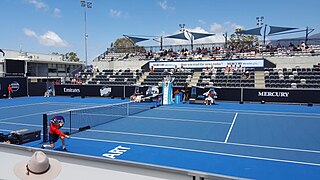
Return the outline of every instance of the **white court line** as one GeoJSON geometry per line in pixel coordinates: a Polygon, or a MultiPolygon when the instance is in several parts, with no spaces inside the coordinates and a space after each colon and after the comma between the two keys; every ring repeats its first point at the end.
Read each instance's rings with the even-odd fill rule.
{"type": "Polygon", "coordinates": [[[153,117],[138,116],[134,116],[118,115],[114,115],[100,114],[84,113],[80,113],[78,114],[90,115],[99,116],[112,117],[129,118],[137,118],[153,120],[159,120],[174,121],[191,122],[199,123],[220,124],[224,124],[228,125],[232,123],[227,122],[215,121],[210,121],[198,120],[186,119],[170,118],[153,117]]]}
{"type": "Polygon", "coordinates": [[[77,103],[63,102],[48,102],[49,104],[56,105],[73,105],[77,106],[76,105],[82,106],[95,105],[93,106],[102,105],[106,105],[102,103],[101,104],[99,103],[77,103]]]}
{"type": "Polygon", "coordinates": [[[253,156],[242,155],[226,153],[216,152],[200,150],[183,148],[174,147],[168,146],[164,146],[151,144],[147,144],[130,142],[121,141],[107,140],[97,139],[87,138],[75,137],[71,137],[74,139],[87,140],[91,141],[104,142],[118,143],[134,145],[143,146],[160,148],[165,149],[169,149],[186,151],[193,152],[202,153],[219,155],[235,157],[251,159],[263,160],[270,161],[280,162],[297,164],[306,165],[316,166],[320,166],[320,164],[314,163],[305,162],[299,161],[288,160],[278,159],[268,158],[253,156]]]}
{"type": "MultiPolygon", "coordinates": [[[[139,136],[152,137],[168,139],[184,140],[189,141],[203,142],[207,143],[222,144],[232,145],[237,146],[250,147],[266,149],[280,150],[289,151],[303,152],[307,153],[311,153],[320,154],[320,151],[313,150],[299,149],[291,148],[279,147],[267,146],[259,145],[247,144],[237,143],[227,142],[227,143],[219,141],[207,140],[199,139],[187,138],[170,136],[166,136],[147,134],[142,134],[126,132],[112,131],[100,130],[96,130],[90,129],[86,131],[92,132],[116,134],[129,135],[139,136]]],[[[38,127],[42,127],[42,125],[37,125],[20,123],[2,122],[0,122],[0,124],[4,124],[21,125],[38,127]]],[[[72,128],[73,130],[77,130],[77,128],[72,128]]],[[[62,128],[65,129],[69,129],[68,127],[66,128],[62,128]]],[[[6,130],[9,131],[15,131],[13,130],[6,130]]]]}
{"type": "MultiPolygon", "coordinates": [[[[47,111],[43,112],[29,114],[26,114],[24,115],[11,117],[5,118],[0,119],[0,121],[8,120],[13,119],[21,118],[26,117],[37,115],[44,114],[44,113],[48,113],[48,114],[52,112],[53,111],[47,111]]],[[[55,111],[61,111],[65,110],[65,108],[63,109],[59,109],[55,111]]]]}
{"type": "Polygon", "coordinates": [[[154,119],[164,120],[171,121],[176,121],[189,122],[204,123],[220,124],[228,124],[226,125],[232,124],[228,122],[214,121],[209,121],[199,120],[183,119],[173,118],[169,118],[153,117],[137,116],[128,116],[130,119],[130,117],[134,118],[138,118],[151,119],[151,120],[154,119]]]}
{"type": "Polygon", "coordinates": [[[207,140],[199,139],[187,138],[171,136],[158,135],[146,134],[135,133],[127,132],[112,131],[100,130],[96,130],[90,129],[86,131],[92,132],[105,133],[115,134],[128,135],[138,136],[149,137],[159,138],[168,139],[182,140],[191,141],[201,142],[212,143],[220,143],[218,144],[222,143],[218,141],[207,140]]]}
{"type": "Polygon", "coordinates": [[[180,108],[166,108],[168,107],[160,109],[159,108],[155,110],[160,110],[167,111],[165,110],[174,111],[181,111],[186,112],[184,111],[197,112],[207,112],[211,113],[215,112],[224,113],[229,113],[240,112],[243,114],[261,115],[276,116],[280,116],[297,117],[301,117],[320,118],[320,114],[314,113],[303,113],[285,112],[281,112],[255,111],[246,110],[220,109],[210,109],[210,110],[198,108],[200,109],[196,110],[198,109],[180,108]]]}
{"type": "Polygon", "coordinates": [[[5,131],[10,132],[14,130],[12,130],[4,129],[0,129],[1,131],[5,131]]]}
{"type": "Polygon", "coordinates": [[[301,149],[289,148],[279,147],[267,146],[248,144],[235,143],[227,142],[227,143],[220,141],[209,140],[199,139],[187,138],[171,136],[156,135],[148,134],[142,134],[126,132],[114,131],[100,130],[96,130],[90,129],[86,131],[93,132],[104,133],[117,134],[128,135],[139,136],[152,137],[168,139],[184,140],[189,141],[203,142],[207,143],[222,144],[237,146],[250,147],[266,149],[280,150],[291,151],[301,152],[312,153],[320,154],[320,151],[311,150],[301,149]]]}
{"type": "Polygon", "coordinates": [[[43,125],[39,125],[31,124],[20,123],[6,122],[0,122],[0,124],[4,124],[15,125],[30,126],[37,127],[43,127],[43,125]]]}
{"type": "Polygon", "coordinates": [[[6,109],[19,107],[30,106],[44,104],[51,104],[47,102],[42,102],[44,103],[38,103],[28,104],[16,105],[10,106],[0,107],[0,109],[6,109]]]}
{"type": "Polygon", "coordinates": [[[24,115],[11,117],[5,118],[0,119],[0,121],[9,120],[14,119],[27,117],[31,116],[38,115],[45,113],[46,112],[42,112],[38,113],[28,114],[24,115]]]}
{"type": "MultiPolygon", "coordinates": [[[[105,117],[111,117],[128,118],[137,118],[153,120],[158,120],[173,121],[190,122],[201,123],[218,124],[224,124],[228,125],[232,123],[226,122],[216,121],[212,121],[196,120],[186,119],[170,118],[152,117],[139,116],[135,116],[117,115],[111,115],[103,114],[85,113],[81,113],[81,112],[78,114],[87,115],[91,115],[105,117]]],[[[50,114],[49,112],[48,114],[50,114]]],[[[75,114],[77,114],[76,112],[75,114]]]]}
{"type": "Polygon", "coordinates": [[[238,114],[237,112],[234,117],[231,125],[229,129],[228,133],[224,142],[225,143],[227,143],[228,140],[233,127],[238,114]]]}

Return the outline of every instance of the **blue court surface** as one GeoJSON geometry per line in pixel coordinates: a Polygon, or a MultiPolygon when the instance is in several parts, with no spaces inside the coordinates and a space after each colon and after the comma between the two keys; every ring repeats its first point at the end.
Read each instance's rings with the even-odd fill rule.
{"type": "MultiPolygon", "coordinates": [[[[71,139],[66,139],[68,152],[88,155],[137,162],[205,172],[252,179],[320,179],[320,106],[273,104],[256,104],[250,103],[240,104],[236,102],[218,102],[218,104],[210,106],[185,104],[176,104],[159,107],[94,127],[88,130],[73,134],[71,139]]],[[[25,97],[8,100],[4,99],[0,100],[0,132],[8,133],[13,130],[26,129],[42,129],[42,114],[55,111],[59,111],[83,107],[88,107],[106,104],[113,104],[129,100],[98,98],[83,98],[57,97],[48,98],[38,97],[25,97]]],[[[40,140],[23,145],[40,148],[40,140]]],[[[61,150],[60,140],[56,145],[56,150],[61,150]]]]}

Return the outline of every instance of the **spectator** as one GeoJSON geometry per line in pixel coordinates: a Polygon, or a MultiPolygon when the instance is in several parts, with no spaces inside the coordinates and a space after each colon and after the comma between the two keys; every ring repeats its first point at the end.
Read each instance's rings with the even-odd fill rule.
{"type": "Polygon", "coordinates": [[[14,172],[17,177],[21,179],[42,179],[51,180],[56,178],[60,173],[61,169],[61,165],[59,161],[55,159],[49,158],[46,155],[46,154],[41,151],[36,151],[32,156],[30,160],[21,162],[17,164],[14,168],[14,172]]]}
{"type": "Polygon", "coordinates": [[[136,88],[133,95],[131,96],[130,97],[130,102],[141,102],[142,98],[142,96],[140,92],[139,88],[136,88]]]}
{"type": "Polygon", "coordinates": [[[53,96],[53,90],[50,86],[47,91],[45,93],[44,97],[49,97],[53,96]]]}
{"type": "Polygon", "coordinates": [[[189,93],[188,88],[188,84],[186,83],[181,90],[183,97],[183,98],[182,102],[185,103],[188,99],[188,91],[189,93]]]}
{"type": "Polygon", "coordinates": [[[8,99],[12,99],[12,95],[13,91],[11,84],[9,84],[8,87],[8,99]]]}

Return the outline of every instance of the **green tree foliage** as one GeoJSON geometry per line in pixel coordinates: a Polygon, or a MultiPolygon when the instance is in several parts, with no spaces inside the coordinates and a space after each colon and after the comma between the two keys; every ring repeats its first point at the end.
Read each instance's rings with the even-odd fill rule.
{"type": "Polygon", "coordinates": [[[69,52],[65,54],[65,57],[67,61],[78,62],[79,62],[80,59],[77,57],[77,53],[73,52],[69,52]]]}
{"type": "Polygon", "coordinates": [[[134,45],[134,44],[130,39],[126,38],[119,38],[113,43],[113,47],[110,48],[113,48],[115,52],[120,53],[127,53],[142,52],[146,52],[145,48],[142,46],[134,45]]]}
{"type": "Polygon", "coordinates": [[[244,30],[240,29],[236,29],[236,31],[235,33],[231,35],[230,40],[228,42],[229,46],[234,49],[240,50],[241,49],[249,49],[254,47],[259,46],[259,44],[258,37],[253,35],[245,35],[241,33],[244,30]]]}

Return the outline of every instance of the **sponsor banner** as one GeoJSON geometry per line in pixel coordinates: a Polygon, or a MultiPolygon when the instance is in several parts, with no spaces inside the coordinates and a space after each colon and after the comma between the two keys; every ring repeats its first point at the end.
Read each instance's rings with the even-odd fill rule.
{"type": "MultiPolygon", "coordinates": [[[[263,101],[268,102],[295,103],[320,103],[320,90],[309,90],[301,89],[297,90],[289,89],[265,89],[243,88],[243,101],[252,102],[259,102],[263,101]]],[[[134,92],[135,86],[110,86],[106,87],[102,85],[55,85],[56,95],[71,96],[69,95],[82,96],[88,96],[101,97],[102,93],[104,98],[105,96],[112,97],[120,98],[125,96],[127,98],[131,96],[134,92]]],[[[218,100],[229,101],[241,101],[241,88],[217,88],[216,86],[215,90],[218,94],[218,100]]],[[[189,90],[189,97],[194,97],[201,95],[209,90],[209,88],[196,88],[194,92],[197,94],[193,95],[191,89],[191,87],[189,90]]],[[[139,87],[140,91],[144,94],[147,92],[149,87],[139,87]]],[[[151,90],[159,91],[163,94],[162,87],[151,87],[151,90]]],[[[173,91],[177,90],[181,90],[181,88],[173,87],[173,91]]],[[[19,83],[20,85],[19,92],[23,86],[19,83]]],[[[2,91],[4,88],[2,84],[2,91]]]]}
{"type": "Polygon", "coordinates": [[[66,93],[80,94],[81,92],[80,88],[78,87],[65,87],[64,89],[63,87],[63,92],[66,93]]]}
{"type": "Polygon", "coordinates": [[[8,94],[7,89],[9,84],[11,84],[13,92],[12,95],[13,99],[15,97],[27,96],[27,79],[24,77],[2,77],[4,78],[0,78],[0,98],[7,98],[8,94]]]}
{"type": "Polygon", "coordinates": [[[294,103],[320,103],[320,95],[319,97],[320,90],[292,89],[244,89],[244,93],[243,95],[244,101],[254,101],[258,102],[262,101],[269,102],[273,102],[294,103]]]}
{"type": "Polygon", "coordinates": [[[105,87],[100,88],[100,96],[105,97],[109,96],[112,91],[110,87],[109,87],[103,86],[105,87]]]}
{"type": "Polygon", "coordinates": [[[264,59],[254,59],[246,60],[248,59],[244,59],[240,60],[209,60],[205,61],[201,60],[195,61],[172,61],[154,62],[150,62],[149,64],[149,68],[153,67],[155,69],[165,69],[182,68],[180,67],[187,68],[213,68],[211,67],[218,68],[223,68],[229,66],[236,68],[240,67],[249,68],[263,68],[264,66],[264,59]]]}
{"type": "Polygon", "coordinates": [[[288,98],[290,93],[291,92],[284,92],[274,91],[270,91],[266,90],[268,91],[258,91],[258,97],[275,97],[284,98],[288,98]]]}

